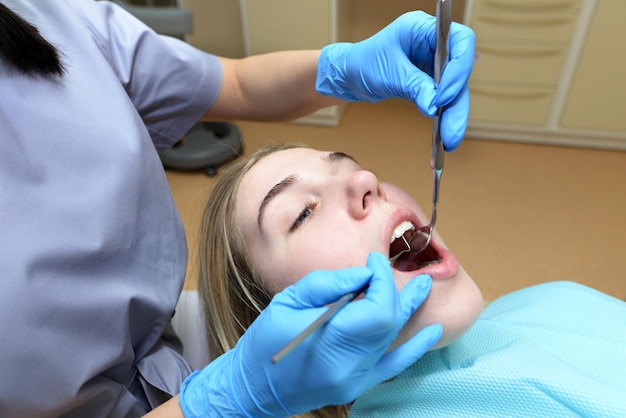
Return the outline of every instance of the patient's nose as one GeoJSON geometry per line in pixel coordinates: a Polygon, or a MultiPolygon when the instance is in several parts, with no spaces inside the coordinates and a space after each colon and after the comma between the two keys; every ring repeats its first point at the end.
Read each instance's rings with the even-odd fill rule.
{"type": "Polygon", "coordinates": [[[348,208],[350,215],[358,219],[365,217],[369,211],[373,202],[381,197],[381,192],[377,178],[371,171],[361,170],[350,173],[346,180],[346,193],[348,201],[348,208]]]}

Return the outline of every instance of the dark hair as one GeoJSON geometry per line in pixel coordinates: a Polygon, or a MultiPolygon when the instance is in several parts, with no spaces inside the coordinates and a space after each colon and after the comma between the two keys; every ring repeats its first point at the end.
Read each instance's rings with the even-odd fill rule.
{"type": "Polygon", "coordinates": [[[0,3],[0,57],[11,67],[21,73],[31,76],[62,76],[65,71],[60,58],[60,53],[56,48],[43,38],[37,29],[7,7],[0,3]]]}

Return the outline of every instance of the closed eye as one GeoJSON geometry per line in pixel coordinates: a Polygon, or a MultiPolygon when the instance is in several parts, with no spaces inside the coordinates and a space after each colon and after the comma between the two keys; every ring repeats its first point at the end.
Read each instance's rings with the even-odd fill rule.
{"type": "Polygon", "coordinates": [[[297,229],[312,216],[314,210],[316,206],[316,202],[310,202],[305,205],[304,210],[302,210],[294,221],[289,230],[289,232],[293,232],[297,229]]]}

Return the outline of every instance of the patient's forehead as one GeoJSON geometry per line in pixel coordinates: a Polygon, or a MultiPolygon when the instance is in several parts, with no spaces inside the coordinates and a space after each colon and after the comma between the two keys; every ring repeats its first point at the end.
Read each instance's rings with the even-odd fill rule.
{"type": "Polygon", "coordinates": [[[260,159],[246,174],[241,182],[253,182],[258,185],[266,183],[270,183],[270,187],[282,180],[285,176],[297,173],[304,170],[311,171],[315,171],[323,167],[324,159],[332,152],[315,150],[310,148],[293,148],[274,152],[260,159]]]}
{"type": "Polygon", "coordinates": [[[315,169],[316,167],[323,168],[330,163],[335,163],[341,161],[349,161],[358,165],[356,159],[346,153],[337,151],[319,150],[303,147],[299,147],[276,151],[260,159],[250,170],[247,174],[255,174],[277,172],[284,169],[291,169],[295,171],[302,169],[315,169]]]}

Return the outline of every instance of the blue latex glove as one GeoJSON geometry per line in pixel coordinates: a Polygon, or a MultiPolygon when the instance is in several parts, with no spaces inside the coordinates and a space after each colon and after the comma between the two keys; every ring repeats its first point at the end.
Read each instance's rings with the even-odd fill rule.
{"type": "Polygon", "coordinates": [[[474,63],[475,36],[472,29],[452,21],[449,36],[449,59],[437,89],[432,78],[436,45],[436,18],[420,11],[405,13],[372,37],[357,43],[337,43],[323,47],[318,63],[316,89],[321,94],[349,101],[377,102],[389,98],[402,98],[412,100],[424,115],[433,117],[438,107],[446,106],[441,123],[441,135],[445,150],[451,151],[457,148],[465,132],[469,115],[469,91],[467,83],[474,63]]]}
{"type": "Polygon", "coordinates": [[[321,271],[313,272],[275,296],[270,304],[254,322],[232,350],[217,358],[201,371],[197,371],[184,381],[179,401],[186,418],[219,416],[284,417],[316,409],[331,404],[344,404],[350,402],[367,389],[396,375],[417,360],[440,339],[442,331],[440,324],[427,327],[405,344],[388,353],[386,351],[400,330],[430,292],[431,280],[429,276],[419,276],[399,292],[395,289],[389,261],[381,253],[371,253],[366,266],[334,271],[321,271]],[[323,306],[340,298],[343,294],[357,290],[369,282],[366,297],[351,302],[341,310],[323,327],[319,329],[275,365],[270,358],[324,312],[323,306]]]}

